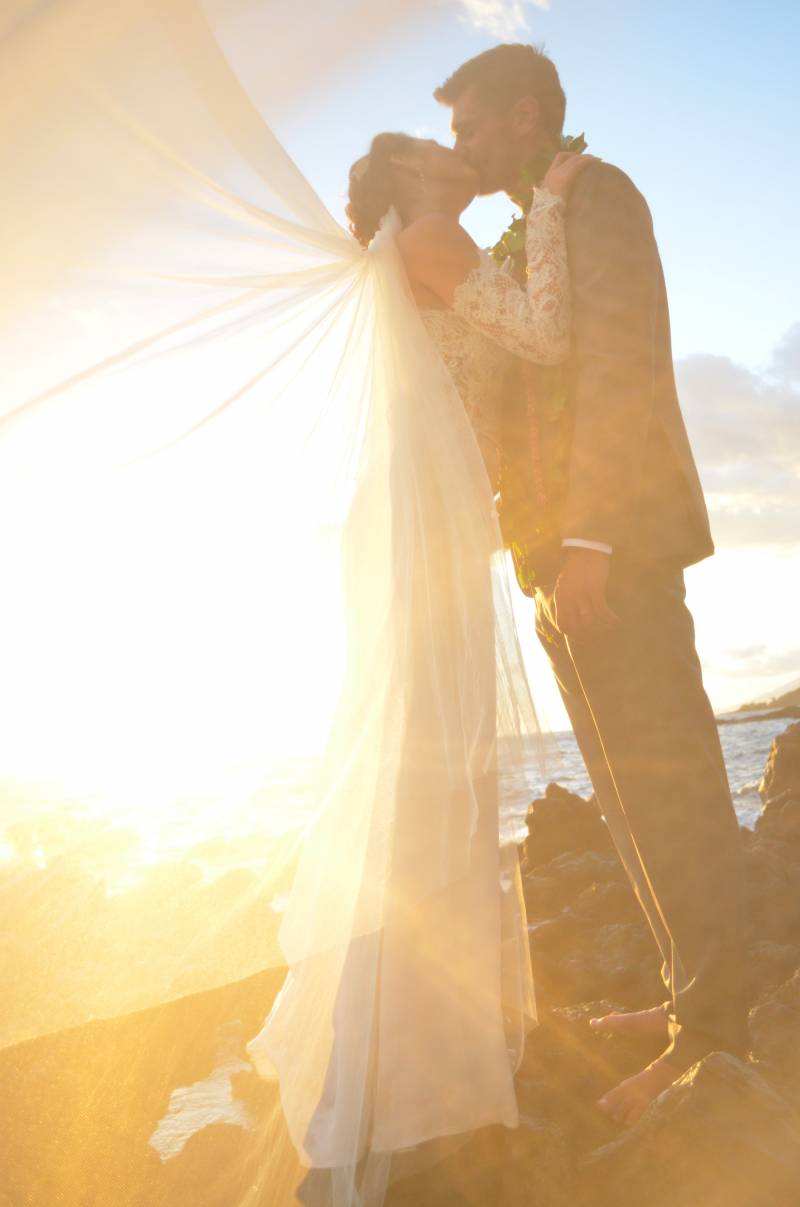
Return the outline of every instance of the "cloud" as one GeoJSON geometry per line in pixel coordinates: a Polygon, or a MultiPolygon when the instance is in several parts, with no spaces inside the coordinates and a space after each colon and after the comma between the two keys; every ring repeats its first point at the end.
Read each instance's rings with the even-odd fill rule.
{"type": "Polygon", "coordinates": [[[794,680],[789,681],[788,676],[795,675],[800,664],[800,648],[777,649],[764,645],[754,645],[725,651],[716,661],[718,669],[723,669],[729,677],[741,677],[767,679],[781,679],[781,690],[789,691],[796,685],[794,680]]]}
{"type": "Polygon", "coordinates": [[[467,21],[477,29],[485,31],[500,39],[506,39],[529,29],[526,13],[526,8],[533,7],[544,9],[549,8],[549,0],[458,0],[467,21]]]}
{"type": "Polygon", "coordinates": [[[681,402],[706,494],[717,544],[740,547],[765,544],[800,545],[800,323],[781,339],[770,363],[761,373],[745,367],[728,358],[701,354],[689,356],[675,365],[681,402]]]}
{"type": "Polygon", "coordinates": [[[776,348],[773,359],[773,365],[776,373],[784,380],[796,384],[800,384],[800,322],[789,329],[776,348]]]}

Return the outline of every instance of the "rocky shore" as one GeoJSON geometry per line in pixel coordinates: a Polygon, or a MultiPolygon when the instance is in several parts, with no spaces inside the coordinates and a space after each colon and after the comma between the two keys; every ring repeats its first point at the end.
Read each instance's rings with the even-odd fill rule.
{"type": "Polygon", "coordinates": [[[742,715],[724,716],[717,718],[717,725],[733,725],[750,724],[754,720],[772,720],[800,718],[800,706],[790,705],[785,707],[773,709],[767,708],[761,713],[743,712],[742,715]]]}
{"type": "MultiPolygon", "coordinates": [[[[800,722],[774,740],[760,788],[765,807],[753,831],[742,828],[749,890],[748,970],[751,1050],[745,1062],[719,1052],[707,1056],[657,1099],[634,1127],[621,1131],[594,1106],[598,1095],[657,1055],[662,1045],[596,1035],[587,1019],[610,1008],[641,1009],[664,999],[659,956],[595,804],[554,785],[531,807],[523,850],[523,874],[541,1025],[532,1033],[517,1081],[522,1117],[520,1129],[485,1128],[440,1166],[395,1185],[386,1207],[742,1207],[795,1207],[800,1201],[800,722]]],[[[250,1129],[239,1122],[216,1122],[200,1128],[167,1160],[150,1141],[177,1088],[204,1082],[225,1059],[234,1061],[230,1082],[243,1119],[256,1121],[270,1104],[271,1091],[250,1072],[234,1070],[246,1039],[256,1031],[282,980],[280,970],[120,1019],[93,1022],[0,1051],[0,1092],[4,1106],[0,1187],[0,1207],[238,1207],[245,1175],[248,1157],[255,1161],[250,1129]]],[[[263,1207],[290,1207],[274,1189],[263,1200],[263,1207]]]]}

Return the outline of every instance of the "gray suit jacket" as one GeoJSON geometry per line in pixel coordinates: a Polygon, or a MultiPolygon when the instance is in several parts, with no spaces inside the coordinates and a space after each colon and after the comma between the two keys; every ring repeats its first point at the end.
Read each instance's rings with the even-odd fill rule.
{"type": "MultiPolygon", "coordinates": [[[[601,163],[585,168],[574,185],[567,208],[567,240],[572,299],[572,339],[569,360],[556,377],[548,370],[541,371],[541,457],[548,489],[548,516],[536,520],[536,534],[525,544],[538,581],[551,581],[561,557],[561,539],[574,538],[602,542],[638,561],[666,558],[685,567],[710,555],[714,549],[702,489],[680,409],[674,378],[666,288],[648,206],[629,178],[613,165],[601,163]],[[560,408],[547,405],[555,390],[563,396],[560,408]]],[[[530,490],[530,464],[521,451],[527,448],[524,412],[518,401],[505,435],[508,470],[503,488],[503,501],[509,498],[509,525],[525,510],[514,505],[530,490]]]]}

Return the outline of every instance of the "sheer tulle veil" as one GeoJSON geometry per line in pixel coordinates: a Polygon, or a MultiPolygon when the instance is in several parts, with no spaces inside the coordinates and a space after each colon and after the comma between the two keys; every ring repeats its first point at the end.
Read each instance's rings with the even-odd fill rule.
{"type": "MultiPolygon", "coordinates": [[[[277,1027],[256,1059],[275,1066],[293,1146],[309,1164],[307,1137],[334,1064],[337,1009],[363,1007],[354,997],[386,928],[439,900],[470,875],[482,812],[498,793],[498,765],[524,766],[539,732],[515,632],[501,543],[487,476],[459,398],[415,311],[393,239],[398,220],[391,211],[367,252],[334,220],[267,124],[330,65],[388,29],[392,10],[360,4],[304,5],[305,34],[287,27],[287,7],[272,0],[12,0],[0,21],[4,248],[0,449],[0,555],[6,579],[0,606],[0,873],[7,903],[3,930],[13,960],[3,986],[3,1043],[147,1007],[288,965],[277,1027]]],[[[336,1205],[380,1202],[392,1136],[379,1148],[364,1139],[373,1107],[366,1044],[360,1074],[350,1072],[341,1180],[325,1191],[336,1205]],[[356,1188],[355,1168],[366,1152],[376,1158],[356,1188]]],[[[521,1039],[534,1014],[523,954],[513,992],[521,1039]]],[[[449,1129],[434,1122],[395,1144],[406,1148],[449,1129]]],[[[508,847],[504,874],[518,878],[515,847],[508,847]]]]}

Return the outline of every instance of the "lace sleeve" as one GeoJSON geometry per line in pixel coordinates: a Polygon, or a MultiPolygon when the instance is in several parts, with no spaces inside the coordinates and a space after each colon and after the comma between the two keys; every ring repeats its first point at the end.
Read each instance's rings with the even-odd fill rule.
{"type": "Polygon", "coordinates": [[[482,254],[480,263],[454,292],[453,308],[465,321],[508,350],[528,360],[543,364],[557,364],[565,359],[569,351],[570,310],[563,198],[537,188],[529,214],[526,229],[527,283],[524,290],[486,254],[482,254]]]}

